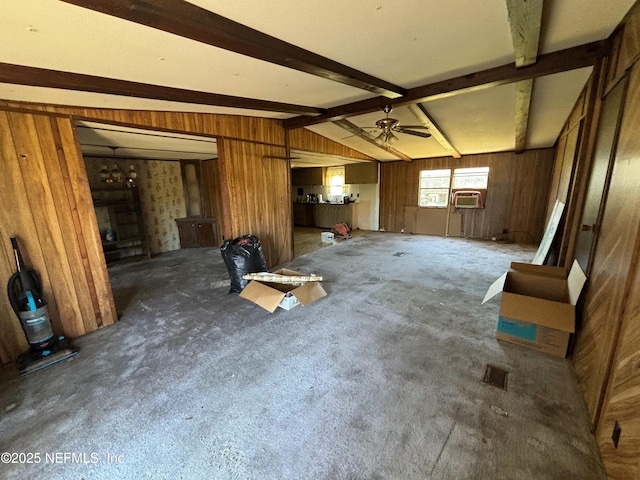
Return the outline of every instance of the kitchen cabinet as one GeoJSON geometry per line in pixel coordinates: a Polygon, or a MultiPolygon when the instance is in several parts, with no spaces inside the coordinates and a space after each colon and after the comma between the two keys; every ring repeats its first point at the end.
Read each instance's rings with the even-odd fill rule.
{"type": "Polygon", "coordinates": [[[176,220],[179,234],[181,248],[212,247],[217,246],[218,242],[217,237],[216,218],[181,218],[176,220]]]}
{"type": "Polygon", "coordinates": [[[140,198],[137,188],[118,184],[112,186],[92,189],[92,198],[101,233],[103,251],[107,266],[126,261],[137,260],[150,257],[144,226],[140,198]]]}
{"type": "Polygon", "coordinates": [[[316,213],[315,218],[316,226],[322,228],[331,228],[338,223],[344,222],[352,228],[352,204],[348,204],[344,205],[340,204],[319,204],[315,206],[316,208],[316,213]]]}
{"type": "Polygon", "coordinates": [[[293,203],[293,207],[294,225],[299,226],[326,228],[328,229],[341,222],[347,223],[351,228],[354,218],[354,213],[355,204],[335,204],[323,203],[319,204],[303,203],[293,203]]]}
{"type": "Polygon", "coordinates": [[[337,205],[323,204],[319,204],[315,206],[316,213],[315,218],[317,227],[326,228],[330,228],[334,226],[337,222],[337,205]]]}
{"type": "Polygon", "coordinates": [[[293,203],[293,209],[294,225],[299,226],[312,227],[316,225],[315,220],[315,209],[316,205],[309,203],[293,203]]]}
{"type": "Polygon", "coordinates": [[[364,162],[362,163],[345,165],[345,184],[374,184],[378,183],[378,166],[377,162],[364,162]]]}
{"type": "Polygon", "coordinates": [[[291,170],[292,185],[297,186],[320,186],[324,184],[324,168],[320,167],[311,167],[309,168],[296,168],[291,170]]]}

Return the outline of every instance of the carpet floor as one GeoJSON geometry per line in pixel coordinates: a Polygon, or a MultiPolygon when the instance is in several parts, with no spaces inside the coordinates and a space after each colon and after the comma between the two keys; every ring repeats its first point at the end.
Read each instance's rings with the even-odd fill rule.
{"type": "Polygon", "coordinates": [[[228,276],[218,249],[191,249],[171,252],[146,261],[113,267],[109,270],[121,322],[74,340],[81,352],[72,359],[22,378],[13,366],[0,370],[0,452],[14,453],[0,464],[0,478],[97,479],[405,479],[601,480],[606,478],[571,362],[494,340],[500,299],[481,305],[487,287],[515,261],[529,262],[536,251],[533,247],[437,237],[368,233],[297,258],[286,267],[323,276],[327,296],[308,306],[270,313],[228,291],[228,276]],[[487,363],[509,371],[507,391],[483,383],[487,363]]]}

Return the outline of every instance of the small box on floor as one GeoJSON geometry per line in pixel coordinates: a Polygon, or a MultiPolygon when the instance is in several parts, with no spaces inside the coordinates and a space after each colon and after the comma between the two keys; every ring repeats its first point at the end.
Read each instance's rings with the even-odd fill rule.
{"type": "Polygon", "coordinates": [[[502,291],[502,297],[496,335],[497,339],[564,358],[566,354],[571,334],[575,332],[575,306],[587,278],[576,261],[569,272],[564,268],[513,262],[509,271],[497,280],[489,289],[482,303],[484,303],[502,291]]]}
{"type": "MultiPolygon", "coordinates": [[[[306,306],[327,295],[320,282],[309,282],[299,285],[276,283],[268,282],[254,279],[246,286],[240,294],[240,297],[244,298],[258,305],[272,313],[279,307],[288,310],[300,305],[306,306]]],[[[280,269],[270,273],[277,275],[281,275],[291,277],[308,277],[308,275],[295,271],[287,269],[280,269]]]]}
{"type": "Polygon", "coordinates": [[[334,234],[331,232],[322,232],[321,235],[321,239],[322,243],[333,243],[334,241],[334,234]]]}

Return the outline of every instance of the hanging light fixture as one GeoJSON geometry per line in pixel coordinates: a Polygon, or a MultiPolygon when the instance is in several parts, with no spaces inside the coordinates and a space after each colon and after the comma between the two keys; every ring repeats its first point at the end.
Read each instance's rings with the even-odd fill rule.
{"type": "MultiPolygon", "coordinates": [[[[106,163],[100,173],[102,178],[104,182],[111,183],[124,183],[126,179],[125,172],[121,169],[117,163],[115,163],[110,171],[107,168],[106,163]]],[[[112,149],[113,153],[114,161],[116,156],[116,150],[118,147],[109,146],[108,148],[112,149]]]]}
{"type": "Polygon", "coordinates": [[[111,176],[112,182],[119,183],[123,183],[125,178],[125,172],[121,169],[117,163],[114,163],[114,165],[111,171],[111,176]]]}
{"type": "Polygon", "coordinates": [[[99,173],[100,173],[101,181],[104,182],[110,182],[111,180],[111,173],[108,169],[107,165],[103,164],[102,168],[99,173]]]}
{"type": "Polygon", "coordinates": [[[137,178],[137,173],[134,168],[134,164],[130,165],[129,170],[126,175],[128,184],[130,186],[134,186],[136,178],[137,178]]]}

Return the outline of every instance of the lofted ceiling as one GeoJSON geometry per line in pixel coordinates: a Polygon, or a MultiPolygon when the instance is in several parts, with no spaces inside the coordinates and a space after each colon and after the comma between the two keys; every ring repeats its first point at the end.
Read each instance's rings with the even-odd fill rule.
{"type": "MultiPolygon", "coordinates": [[[[125,109],[183,111],[261,116],[283,120],[287,129],[301,126],[382,161],[551,147],[591,72],[594,61],[608,49],[606,40],[633,4],[635,0],[489,0],[485,1],[387,0],[244,0],[240,2],[215,2],[211,0],[64,0],[2,0],[0,25],[0,99],[66,105],[125,109]],[[397,132],[398,141],[388,148],[371,141],[380,132],[374,128],[385,104],[394,107],[390,115],[402,125],[427,127],[413,131],[432,133],[430,138],[397,132]]],[[[186,138],[121,131],[90,123],[78,127],[84,148],[118,147],[118,155],[128,146],[132,156],[150,155],[175,143],[177,151],[197,155],[202,146],[215,149],[215,144],[186,146],[186,138]]],[[[299,162],[300,166],[345,161],[317,156],[299,162]]]]}

